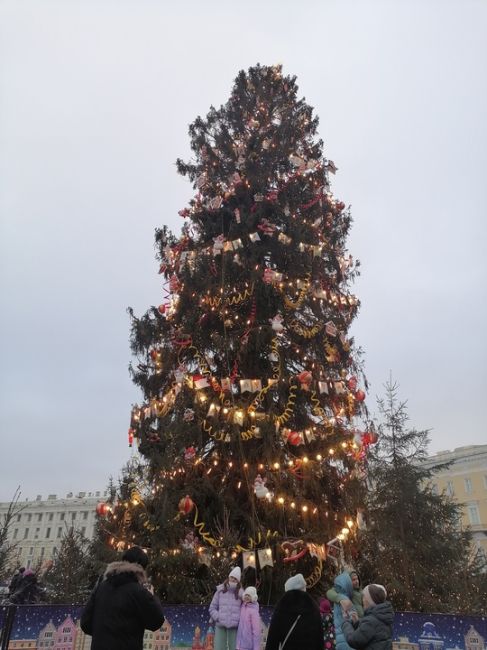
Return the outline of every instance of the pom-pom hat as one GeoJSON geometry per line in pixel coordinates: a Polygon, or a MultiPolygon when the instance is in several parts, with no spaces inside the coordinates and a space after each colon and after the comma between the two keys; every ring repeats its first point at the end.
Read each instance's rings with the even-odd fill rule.
{"type": "Polygon", "coordinates": [[[241,578],[241,571],[240,567],[237,566],[233,568],[229,574],[228,578],[234,578],[238,581],[236,582],[240,582],[241,578]]]}
{"type": "Polygon", "coordinates": [[[257,602],[258,598],[256,587],[250,586],[244,590],[244,596],[249,596],[251,600],[253,603],[257,602]]]}
{"type": "Polygon", "coordinates": [[[285,591],[296,590],[306,591],[306,582],[302,574],[298,573],[287,580],[285,584],[285,591]]]}

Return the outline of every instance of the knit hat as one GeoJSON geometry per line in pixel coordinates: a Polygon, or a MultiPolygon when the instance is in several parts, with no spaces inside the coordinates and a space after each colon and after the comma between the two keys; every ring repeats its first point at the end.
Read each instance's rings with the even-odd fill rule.
{"type": "Polygon", "coordinates": [[[330,614],[331,612],[331,605],[330,601],[326,598],[321,598],[319,602],[320,612],[322,614],[330,614]]]}
{"type": "Polygon", "coordinates": [[[239,583],[241,579],[241,570],[239,566],[237,566],[233,568],[229,574],[228,578],[232,577],[235,578],[239,583]]]}
{"type": "Polygon", "coordinates": [[[383,603],[387,597],[387,592],[384,586],[377,584],[370,584],[365,587],[363,591],[363,595],[366,595],[370,601],[372,601],[376,605],[383,603]]]}
{"type": "Polygon", "coordinates": [[[145,569],[148,564],[148,558],[146,553],[138,546],[134,546],[123,553],[122,560],[126,561],[130,563],[138,564],[145,569]]]}
{"type": "Polygon", "coordinates": [[[297,590],[306,591],[306,582],[302,574],[298,573],[287,580],[284,586],[286,592],[292,590],[297,590]]]}
{"type": "Polygon", "coordinates": [[[256,587],[250,586],[244,590],[244,596],[248,595],[253,603],[257,602],[258,598],[256,587]]]}

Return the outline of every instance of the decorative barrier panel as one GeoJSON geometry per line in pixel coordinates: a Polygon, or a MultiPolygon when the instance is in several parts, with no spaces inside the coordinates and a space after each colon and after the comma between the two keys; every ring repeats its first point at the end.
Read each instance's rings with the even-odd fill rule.
{"type": "MultiPolygon", "coordinates": [[[[1,650],[90,650],[91,638],[83,633],[79,626],[80,606],[33,605],[29,606],[0,606],[0,631],[1,650]]],[[[487,617],[462,616],[397,612],[395,617],[393,650],[487,650],[487,617]]],[[[172,650],[184,648],[195,650],[213,650],[213,628],[210,624],[207,606],[185,605],[164,605],[166,621],[159,631],[144,633],[144,650],[172,650]]],[[[263,647],[266,639],[272,608],[263,606],[260,611],[263,622],[263,647]]]]}

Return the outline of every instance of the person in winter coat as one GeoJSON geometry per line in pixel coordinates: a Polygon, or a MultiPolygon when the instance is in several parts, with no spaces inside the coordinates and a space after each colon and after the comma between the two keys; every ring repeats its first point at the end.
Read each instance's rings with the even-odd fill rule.
{"type": "Polygon", "coordinates": [[[240,611],[240,618],[237,632],[236,647],[237,650],[261,650],[262,624],[259,612],[259,608],[257,592],[255,587],[251,586],[245,589],[243,595],[243,600],[240,611]]]}
{"type": "Polygon", "coordinates": [[[335,650],[336,643],[334,622],[331,604],[327,598],[321,598],[319,604],[321,618],[323,631],[324,650],[335,650]]]}
{"type": "Polygon", "coordinates": [[[236,643],[237,629],[239,624],[241,607],[243,592],[241,588],[241,571],[239,566],[233,568],[228,577],[221,585],[218,585],[210,605],[209,610],[211,618],[215,624],[214,650],[236,650],[236,643]]]}
{"type": "Polygon", "coordinates": [[[360,587],[360,581],[359,574],[353,569],[348,572],[351,580],[353,590],[351,599],[339,592],[333,587],[327,591],[326,596],[332,603],[339,603],[341,606],[343,611],[346,612],[354,608],[359,618],[361,618],[364,614],[362,599],[362,591],[360,587]]]}
{"type": "Polygon", "coordinates": [[[276,605],[270,623],[266,645],[266,650],[317,650],[323,650],[323,633],[320,614],[318,606],[306,591],[306,582],[302,574],[297,574],[286,581],[285,586],[285,593],[276,605]]]}
{"type": "Polygon", "coordinates": [[[392,650],[392,628],[394,617],[394,612],[391,603],[386,600],[387,596],[386,590],[382,585],[370,584],[363,591],[364,611],[364,617],[353,622],[347,619],[342,624],[342,630],[347,642],[351,648],[358,650],[392,650]]]}
{"type": "Polygon", "coordinates": [[[139,547],[132,547],[123,554],[122,561],[114,562],[108,565],[102,579],[98,583],[91,595],[81,615],[81,630],[92,637],[91,650],[142,650],[144,629],[155,631],[161,627],[165,619],[160,601],[153,595],[148,587],[148,579],[145,571],[148,561],[146,553],[139,547]]]}
{"type": "Polygon", "coordinates": [[[40,602],[44,596],[44,591],[38,583],[37,575],[30,569],[26,569],[21,577],[17,582],[14,593],[10,596],[10,602],[13,604],[20,605],[35,604],[40,602]]]}
{"type": "MultiPolygon", "coordinates": [[[[337,601],[333,606],[333,612],[336,640],[336,650],[350,650],[342,631],[342,623],[345,617],[352,615],[357,618],[357,613],[354,605],[342,607],[342,601],[351,602],[353,595],[353,587],[349,572],[344,571],[335,578],[334,589],[338,596],[337,601]]],[[[326,593],[328,597],[329,592],[326,593]]]]}
{"type": "Polygon", "coordinates": [[[13,576],[9,585],[9,597],[10,597],[14,594],[18,587],[22,579],[23,575],[25,571],[25,567],[19,567],[15,572],[13,576]]]}

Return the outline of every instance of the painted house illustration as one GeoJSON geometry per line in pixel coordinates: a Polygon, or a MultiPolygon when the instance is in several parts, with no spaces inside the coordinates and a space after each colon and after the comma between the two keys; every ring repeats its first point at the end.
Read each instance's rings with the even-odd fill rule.
{"type": "Polygon", "coordinates": [[[486,650],[485,640],[475,629],[472,624],[464,637],[465,641],[465,650],[486,650]]]}
{"type": "Polygon", "coordinates": [[[434,624],[430,622],[426,622],[423,626],[423,630],[421,635],[418,640],[420,650],[444,650],[444,641],[438,633],[434,624]]]}
{"type": "Polygon", "coordinates": [[[419,644],[414,642],[409,641],[409,637],[402,636],[397,641],[393,641],[392,646],[392,650],[419,650],[419,644]]]}
{"type": "Polygon", "coordinates": [[[172,634],[172,626],[166,619],[161,627],[157,630],[153,632],[148,630],[144,631],[143,646],[144,650],[171,650],[172,634]]]}

